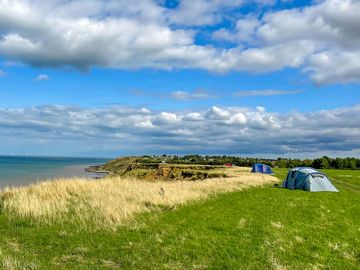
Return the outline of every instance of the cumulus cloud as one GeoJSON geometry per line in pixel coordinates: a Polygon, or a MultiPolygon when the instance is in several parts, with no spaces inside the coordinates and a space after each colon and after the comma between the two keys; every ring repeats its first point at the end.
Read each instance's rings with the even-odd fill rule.
{"type": "Polygon", "coordinates": [[[235,92],[234,95],[236,97],[258,96],[266,96],[285,95],[289,95],[301,93],[303,92],[299,90],[274,90],[268,89],[270,90],[243,90],[235,92]]]}
{"type": "Polygon", "coordinates": [[[360,52],[338,52],[326,51],[314,55],[310,58],[310,62],[306,70],[312,73],[312,78],[315,82],[319,84],[328,83],[335,83],[339,82],[341,83],[358,82],[360,79],[360,52]]]}
{"type": "Polygon", "coordinates": [[[34,80],[34,81],[38,81],[37,82],[50,80],[50,77],[46,74],[41,74],[37,76],[34,80]]]}
{"type": "Polygon", "coordinates": [[[228,110],[220,108],[216,106],[212,106],[210,110],[209,109],[205,115],[206,118],[213,120],[226,120],[230,118],[230,113],[228,110]]]}
{"type": "Polygon", "coordinates": [[[178,121],[177,116],[176,114],[168,112],[161,112],[161,113],[157,115],[153,121],[153,123],[160,125],[170,124],[175,123],[178,121]]]}
{"type": "MultiPolygon", "coordinates": [[[[290,55],[282,48],[287,48],[288,44],[306,44],[312,49],[304,50],[299,45],[299,53],[295,53],[298,57],[298,67],[303,67],[304,71],[309,73],[312,78],[317,84],[344,83],[356,82],[360,81],[360,77],[358,71],[360,32],[357,26],[360,22],[360,2],[355,0],[346,0],[342,1],[334,0],[326,0],[322,1],[315,1],[313,5],[303,8],[296,8],[265,13],[261,18],[252,16],[239,19],[233,29],[221,29],[213,33],[213,37],[217,39],[230,41],[245,45],[256,46],[262,51],[266,51],[268,47],[280,47],[285,56],[290,55]]],[[[297,66],[290,64],[289,59],[285,60],[288,66],[297,66]]],[[[279,69],[286,65],[281,64],[275,68],[279,69]]]]}
{"type": "Polygon", "coordinates": [[[214,39],[220,40],[224,40],[234,42],[246,43],[250,44],[254,42],[255,37],[254,35],[256,31],[256,30],[261,24],[260,20],[255,16],[254,16],[249,15],[244,18],[239,19],[236,23],[235,29],[231,30],[231,31],[226,28],[222,28],[216,31],[212,34],[214,39]]]}
{"type": "Polygon", "coordinates": [[[292,153],[313,153],[351,151],[360,153],[360,128],[358,122],[360,115],[360,106],[307,113],[293,113],[283,114],[268,112],[262,106],[255,109],[230,107],[212,107],[204,110],[182,111],[175,112],[167,111],[158,112],[144,108],[125,108],[119,107],[91,109],[87,108],[63,106],[43,106],[8,109],[0,109],[0,146],[4,147],[8,140],[16,137],[16,143],[29,140],[40,147],[46,145],[49,151],[61,145],[62,150],[78,142],[79,152],[88,149],[89,145],[97,144],[99,152],[105,149],[129,153],[159,153],[163,152],[176,153],[187,153],[191,152],[208,153],[251,154],[265,154],[278,155],[292,153]]]}
{"type": "Polygon", "coordinates": [[[223,1],[219,0],[199,0],[195,1],[189,0],[183,0],[178,2],[180,3],[176,9],[166,11],[168,12],[167,16],[170,22],[175,24],[195,26],[208,25],[212,25],[217,23],[221,21],[223,16],[225,16],[227,10],[238,7],[243,5],[244,1],[242,0],[223,1]]]}
{"type": "MultiPolygon", "coordinates": [[[[47,1],[33,0],[0,0],[0,56],[8,60],[21,62],[37,67],[71,67],[85,71],[93,67],[128,69],[150,68],[161,69],[199,69],[222,73],[232,71],[259,72],[273,72],[287,67],[302,69],[309,74],[317,84],[358,82],[360,78],[358,72],[357,60],[360,53],[358,46],[360,39],[359,23],[360,3],[355,0],[331,0],[315,1],[312,5],[302,8],[277,9],[243,15],[237,10],[250,2],[241,0],[232,1],[210,0],[201,0],[195,1],[181,0],[172,8],[165,6],[162,1],[148,0],[137,1],[136,5],[130,0],[115,1],[111,0],[72,1],[58,0],[47,1]],[[232,25],[232,17],[236,21],[233,26],[217,30],[212,35],[216,39],[231,42],[231,46],[220,47],[208,40],[198,43],[197,35],[210,36],[208,25],[218,29],[225,21],[232,25]],[[352,57],[356,58],[349,63],[345,62],[352,57]]],[[[272,5],[277,1],[267,0],[252,0],[250,4],[265,5],[272,5]]]]}
{"type": "Polygon", "coordinates": [[[358,69],[358,61],[360,52],[358,45],[360,41],[360,33],[359,28],[355,26],[360,23],[360,19],[358,15],[360,11],[360,2],[351,0],[340,1],[334,0],[321,1],[320,4],[300,10],[298,9],[270,14],[265,17],[263,26],[258,30],[259,36],[267,42],[272,44],[297,40],[308,40],[313,44],[315,53],[310,56],[309,63],[306,63],[305,71],[310,71],[312,77],[317,84],[324,84],[340,82],[344,83],[358,81],[360,80],[358,69]]]}

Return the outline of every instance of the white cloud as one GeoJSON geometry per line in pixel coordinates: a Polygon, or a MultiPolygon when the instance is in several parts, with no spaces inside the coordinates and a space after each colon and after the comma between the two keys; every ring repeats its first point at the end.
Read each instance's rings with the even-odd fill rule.
{"type": "Polygon", "coordinates": [[[152,112],[148,109],[146,108],[143,108],[139,109],[139,112],[145,114],[149,114],[152,112]]]}
{"type": "MultiPolygon", "coordinates": [[[[4,7],[0,12],[0,21],[4,21],[3,34],[0,43],[0,54],[10,58],[18,59],[35,66],[48,66],[52,67],[69,66],[74,66],[81,69],[87,69],[93,66],[113,67],[130,69],[142,67],[171,68],[170,61],[177,61],[177,50],[181,49],[197,51],[197,47],[191,48],[193,35],[192,31],[172,30],[168,27],[152,22],[143,23],[139,17],[123,16],[114,16],[102,18],[88,17],[88,14],[76,13],[71,16],[61,16],[57,13],[53,14],[52,9],[24,1],[11,1],[7,3],[2,3],[4,7]]],[[[61,3],[65,11],[72,8],[72,1],[61,3]]],[[[104,4],[104,1],[96,1],[104,4]]]]}
{"type": "Polygon", "coordinates": [[[204,90],[197,90],[192,92],[182,91],[175,91],[170,93],[170,97],[177,100],[187,100],[204,99],[208,99],[213,98],[216,96],[204,90]]]}
{"type": "Polygon", "coordinates": [[[213,38],[217,39],[218,40],[223,40],[235,42],[246,43],[253,43],[255,38],[254,34],[256,30],[261,24],[260,20],[257,17],[253,16],[246,16],[245,18],[239,19],[236,23],[235,30],[231,31],[225,28],[222,28],[218,30],[213,33],[213,38]]]}
{"type": "MultiPolygon", "coordinates": [[[[38,67],[73,67],[77,69],[86,70],[95,67],[126,69],[152,68],[159,69],[201,69],[220,73],[232,71],[259,72],[273,72],[287,67],[303,69],[319,84],[340,82],[344,83],[360,81],[356,63],[359,53],[360,31],[358,26],[360,22],[360,2],[355,0],[330,0],[316,1],[308,7],[283,10],[268,11],[263,14],[252,13],[245,16],[235,11],[240,7],[248,5],[249,1],[238,0],[234,1],[208,0],[181,0],[175,8],[166,8],[161,1],[141,0],[135,4],[129,0],[116,1],[112,0],[67,1],[61,0],[42,1],[38,0],[0,0],[0,56],[11,61],[15,61],[38,67]],[[232,29],[228,27],[214,32],[213,37],[233,42],[231,48],[218,47],[213,43],[197,44],[197,35],[211,35],[204,26],[220,24],[225,20],[232,21],[237,20],[232,29]],[[337,65],[335,72],[326,71],[324,57],[331,64],[337,65]],[[352,55],[355,61],[346,62],[352,55]]],[[[253,0],[249,4],[266,5],[273,5],[275,1],[253,0]]],[[[173,93],[181,98],[188,98],[182,93],[173,93]]]]}
{"type": "Polygon", "coordinates": [[[35,81],[41,82],[39,81],[45,81],[50,80],[50,77],[46,74],[41,74],[37,76],[34,80],[35,81]]]}
{"type": "Polygon", "coordinates": [[[185,121],[200,121],[204,119],[204,117],[201,113],[197,112],[191,112],[187,114],[183,117],[184,122],[185,121]]]}
{"type": "Polygon", "coordinates": [[[313,80],[320,85],[323,84],[337,83],[338,82],[343,83],[358,82],[360,79],[360,51],[356,52],[326,52],[326,51],[314,55],[310,58],[310,62],[308,67],[305,69],[310,72],[311,72],[313,80]]]}
{"type": "Polygon", "coordinates": [[[72,151],[72,145],[79,145],[79,151],[85,151],[91,145],[97,145],[95,151],[102,151],[106,149],[130,153],[160,153],[164,151],[174,153],[187,153],[191,152],[208,153],[250,154],[267,153],[273,155],[301,153],[316,155],[321,152],[332,153],[350,152],[360,154],[360,128],[358,122],[360,115],[360,106],[330,110],[325,110],[309,113],[295,113],[283,114],[267,112],[262,106],[254,109],[214,107],[204,110],[169,112],[158,112],[150,110],[145,113],[137,108],[108,108],[92,109],[63,106],[43,106],[22,108],[0,109],[0,147],[8,147],[15,144],[10,142],[10,138],[16,137],[16,145],[30,141],[41,149],[46,147],[48,152],[59,147],[63,150],[72,151]]]}
{"type": "Polygon", "coordinates": [[[176,114],[168,112],[162,112],[158,115],[157,115],[153,121],[153,124],[161,125],[175,123],[178,121],[177,116],[176,114]]]}
{"type": "Polygon", "coordinates": [[[6,73],[4,71],[0,70],[0,77],[2,77],[6,76],[6,73]]]}
{"type": "Polygon", "coordinates": [[[226,120],[230,118],[230,114],[229,111],[226,110],[218,107],[216,106],[214,106],[206,113],[205,117],[212,120],[226,120]]]}
{"type": "Polygon", "coordinates": [[[275,4],[276,0],[233,0],[229,1],[219,0],[198,0],[194,1],[190,0],[180,0],[179,3],[175,9],[166,10],[165,14],[167,19],[171,24],[175,24],[185,26],[203,26],[214,25],[223,21],[225,17],[235,16],[239,16],[232,13],[237,9],[248,5],[257,6],[271,6],[275,4]]]}
{"type": "Polygon", "coordinates": [[[316,5],[306,8],[302,10],[298,9],[277,12],[264,17],[264,23],[258,30],[258,35],[268,44],[274,44],[306,40],[314,45],[314,53],[309,55],[309,63],[305,62],[305,70],[310,72],[312,77],[317,84],[324,84],[340,82],[346,83],[360,80],[360,73],[356,70],[358,67],[357,60],[360,54],[358,45],[360,41],[360,32],[357,26],[360,22],[360,2],[353,0],[346,0],[342,1],[334,0],[325,0],[316,5]]]}
{"type": "Polygon", "coordinates": [[[242,113],[237,113],[233,115],[230,118],[229,124],[245,124],[247,123],[247,119],[245,115],[242,113]]]}
{"type": "Polygon", "coordinates": [[[135,90],[130,91],[131,94],[135,96],[147,96],[155,98],[168,99],[173,99],[179,101],[185,101],[203,99],[210,99],[215,98],[218,96],[213,93],[205,90],[198,89],[200,90],[190,91],[174,91],[170,92],[156,91],[135,89],[135,90]]]}
{"type": "Polygon", "coordinates": [[[284,95],[289,95],[301,93],[303,91],[297,90],[273,90],[269,89],[267,90],[243,90],[235,92],[234,95],[236,97],[258,96],[265,96],[284,95]]]}
{"type": "Polygon", "coordinates": [[[169,10],[167,15],[170,22],[175,24],[195,26],[208,25],[212,25],[217,23],[221,21],[225,10],[241,6],[245,2],[242,0],[222,1],[220,0],[199,0],[195,1],[189,0],[181,0],[177,8],[173,10],[169,10]]]}
{"type": "Polygon", "coordinates": [[[154,126],[150,120],[149,119],[138,123],[135,123],[135,127],[144,128],[153,128],[154,126]]]}
{"type": "MultiPolygon", "coordinates": [[[[357,26],[360,22],[360,2],[355,0],[326,0],[322,1],[315,1],[313,5],[303,8],[296,8],[265,13],[260,20],[255,17],[240,18],[233,30],[221,29],[213,34],[213,38],[237,42],[240,46],[249,43],[262,53],[274,48],[278,48],[280,59],[272,66],[277,70],[285,66],[296,67],[304,67],[304,71],[309,72],[314,81],[318,84],[360,82],[360,76],[358,72],[358,60],[360,53],[358,45],[360,41],[360,31],[357,26]],[[291,63],[292,57],[298,58],[295,63],[291,63]],[[291,43],[294,53],[288,50],[291,43]],[[300,51],[296,52],[297,43],[300,51]],[[307,51],[304,46],[309,48],[307,51]]],[[[249,58],[253,62],[245,64],[248,68],[254,62],[253,58],[249,58]]]]}
{"type": "Polygon", "coordinates": [[[188,92],[180,91],[174,91],[176,92],[172,92],[171,95],[174,99],[181,100],[186,100],[190,99],[190,94],[188,92]]]}
{"type": "Polygon", "coordinates": [[[263,113],[266,111],[266,108],[262,106],[257,106],[256,108],[258,112],[263,113]]]}

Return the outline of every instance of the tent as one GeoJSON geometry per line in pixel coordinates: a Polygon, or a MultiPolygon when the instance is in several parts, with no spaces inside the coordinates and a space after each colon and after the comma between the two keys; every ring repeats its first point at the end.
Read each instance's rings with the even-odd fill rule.
{"type": "Polygon", "coordinates": [[[271,174],[273,173],[271,169],[268,165],[262,164],[254,164],[252,168],[252,171],[250,172],[255,173],[271,174]]]}
{"type": "Polygon", "coordinates": [[[283,182],[282,187],[290,189],[297,189],[309,191],[314,192],[324,191],[339,192],[333,185],[329,179],[327,175],[312,168],[304,167],[298,167],[289,170],[286,180],[283,182]]]}

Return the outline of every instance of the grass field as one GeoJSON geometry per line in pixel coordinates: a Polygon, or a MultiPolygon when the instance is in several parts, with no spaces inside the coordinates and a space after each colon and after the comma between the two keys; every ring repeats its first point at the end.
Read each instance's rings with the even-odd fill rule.
{"type": "MultiPolygon", "coordinates": [[[[66,216],[62,216],[63,222],[55,222],[39,223],[35,217],[20,217],[4,210],[3,202],[0,217],[0,268],[7,269],[360,269],[360,172],[347,170],[326,170],[340,193],[312,193],[300,191],[290,191],[269,185],[221,194],[190,202],[174,209],[165,207],[137,215],[126,224],[115,230],[100,229],[95,231],[85,229],[79,224],[66,222],[66,216]]],[[[281,180],[285,177],[287,169],[275,169],[276,174],[281,180]]]]}

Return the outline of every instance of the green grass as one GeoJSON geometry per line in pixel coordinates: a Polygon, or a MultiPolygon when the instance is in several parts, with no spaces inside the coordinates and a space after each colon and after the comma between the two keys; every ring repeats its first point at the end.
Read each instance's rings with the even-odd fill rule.
{"type": "MultiPolygon", "coordinates": [[[[139,216],[131,226],[119,228],[116,232],[99,231],[95,232],[83,231],[72,225],[60,225],[40,226],[30,220],[12,219],[0,213],[0,268],[17,269],[242,269],[360,269],[360,172],[347,170],[326,170],[340,193],[313,193],[301,191],[293,191],[273,187],[253,188],[245,191],[223,194],[202,202],[192,203],[174,210],[161,212],[153,212],[139,216]]],[[[277,176],[282,180],[287,173],[287,169],[275,169],[277,176]]]]}

